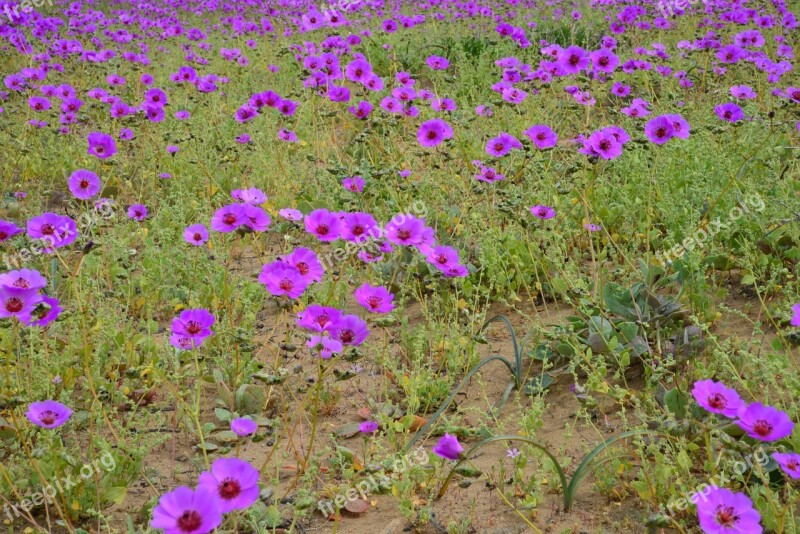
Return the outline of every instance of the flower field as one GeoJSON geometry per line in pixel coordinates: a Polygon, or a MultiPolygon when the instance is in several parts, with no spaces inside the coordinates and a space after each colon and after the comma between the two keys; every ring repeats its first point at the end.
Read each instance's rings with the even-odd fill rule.
{"type": "Polygon", "coordinates": [[[11,533],[131,534],[280,533],[625,533],[794,534],[800,531],[800,156],[800,6],[788,0],[424,0],[337,0],[328,5],[302,0],[11,0],[0,4],[0,147],[0,522],[11,533]]]}

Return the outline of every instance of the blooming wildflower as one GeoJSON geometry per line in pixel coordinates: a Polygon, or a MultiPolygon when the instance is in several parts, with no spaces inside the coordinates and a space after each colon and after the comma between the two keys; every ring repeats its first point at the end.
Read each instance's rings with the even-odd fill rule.
{"type": "Polygon", "coordinates": [[[359,432],[365,434],[369,434],[373,433],[377,431],[379,427],[378,423],[374,421],[365,421],[359,424],[359,432]]]}
{"type": "Polygon", "coordinates": [[[555,217],[556,213],[554,208],[547,206],[541,205],[537,205],[530,208],[531,213],[536,217],[542,219],[549,219],[555,217]]]}
{"type": "Polygon", "coordinates": [[[151,528],[164,530],[165,534],[208,534],[217,528],[222,522],[221,500],[216,492],[200,486],[195,490],[180,485],[174,490],[161,496],[158,504],[153,510],[153,516],[150,524],[151,528]]]}
{"type": "Polygon", "coordinates": [[[102,187],[102,183],[96,174],[90,171],[83,169],[78,169],[72,173],[68,181],[68,185],[71,193],[77,198],[83,200],[89,199],[99,193],[102,187]]]}
{"type": "Polygon", "coordinates": [[[763,530],[760,524],[761,516],[754,508],[751,500],[743,493],[735,493],[727,489],[714,486],[702,498],[692,499],[696,501],[698,518],[701,529],[707,534],[761,534],[763,530]]]}
{"type": "Polygon", "coordinates": [[[142,204],[135,204],[128,207],[127,214],[129,218],[139,222],[143,221],[148,215],[148,210],[146,206],[142,204]]]}
{"type": "Polygon", "coordinates": [[[187,227],[184,231],[183,236],[185,241],[190,244],[196,246],[202,246],[209,240],[209,232],[203,224],[194,224],[187,227]]]}
{"type": "Polygon", "coordinates": [[[736,417],[739,409],[743,407],[744,403],[735,390],[727,387],[721,383],[709,379],[695,382],[692,390],[692,394],[700,406],[710,412],[720,414],[730,418],[736,417]]]}
{"type": "Polygon", "coordinates": [[[238,436],[243,437],[248,436],[254,434],[257,430],[258,426],[256,422],[251,419],[242,417],[231,420],[231,431],[235,433],[238,436]]]}
{"type": "Polygon", "coordinates": [[[420,145],[424,147],[433,147],[439,145],[444,141],[453,137],[453,131],[449,124],[445,121],[437,118],[438,119],[432,119],[422,123],[419,129],[417,138],[420,145]]]}
{"type": "Polygon", "coordinates": [[[68,407],[61,403],[53,400],[44,400],[46,401],[35,402],[30,404],[28,410],[25,414],[29,421],[42,428],[51,429],[61,426],[72,416],[72,410],[68,407]]]}
{"type": "Polygon", "coordinates": [[[367,310],[373,313],[378,313],[382,314],[391,312],[394,308],[393,300],[395,295],[390,293],[384,286],[373,286],[365,283],[356,289],[354,295],[358,303],[367,310]]]}
{"type": "Polygon", "coordinates": [[[212,463],[210,470],[200,474],[198,484],[198,490],[203,489],[216,494],[220,503],[222,514],[238,510],[244,510],[258,500],[259,492],[258,482],[259,476],[258,470],[247,462],[237,458],[219,458],[212,463]]]}
{"type": "Polygon", "coordinates": [[[771,406],[766,406],[759,403],[753,403],[745,407],[741,407],[738,414],[739,420],[735,422],[752,438],[762,441],[775,441],[791,435],[794,425],[786,413],[771,406]]]}
{"type": "Polygon", "coordinates": [[[456,436],[445,433],[433,448],[434,454],[443,458],[451,460],[458,460],[463,452],[464,450],[456,436]]]}

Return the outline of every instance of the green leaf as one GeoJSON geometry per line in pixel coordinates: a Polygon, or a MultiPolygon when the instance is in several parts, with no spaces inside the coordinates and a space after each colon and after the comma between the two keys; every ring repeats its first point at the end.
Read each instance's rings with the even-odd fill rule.
{"type": "Polygon", "coordinates": [[[664,395],[664,404],[673,414],[680,418],[685,417],[686,409],[688,402],[686,395],[674,388],[664,395]]]}

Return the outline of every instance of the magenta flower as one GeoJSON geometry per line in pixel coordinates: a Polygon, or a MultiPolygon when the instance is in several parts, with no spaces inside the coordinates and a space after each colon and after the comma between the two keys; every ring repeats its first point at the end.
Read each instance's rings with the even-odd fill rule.
{"type": "Polygon", "coordinates": [[[150,524],[151,528],[163,530],[167,534],[208,534],[217,528],[222,522],[222,502],[216,491],[212,491],[204,487],[199,487],[194,491],[188,487],[180,486],[174,490],[161,496],[158,504],[153,510],[153,516],[150,524]]]}
{"type": "Polygon", "coordinates": [[[672,121],[665,115],[663,115],[652,119],[645,125],[645,133],[649,140],[658,145],[662,145],[675,135],[675,130],[672,121]]]}
{"type": "Polygon", "coordinates": [[[334,354],[340,353],[343,349],[342,342],[327,335],[313,335],[305,345],[323,359],[328,359],[332,358],[334,354]]]}
{"type": "Polygon", "coordinates": [[[81,200],[86,200],[91,198],[100,192],[102,185],[101,181],[95,173],[84,169],[78,169],[72,173],[68,181],[68,185],[71,192],[75,197],[81,200]]]}
{"type": "Polygon", "coordinates": [[[146,218],[148,214],[148,210],[146,206],[142,204],[134,204],[129,207],[127,211],[127,216],[132,219],[138,222],[142,222],[146,218]]]}
{"type": "Polygon", "coordinates": [[[30,320],[22,322],[27,326],[43,328],[55,321],[60,315],[63,309],[60,305],[60,301],[56,298],[45,295],[41,295],[42,300],[32,314],[30,320]]]}
{"type": "Polygon", "coordinates": [[[509,153],[513,148],[521,149],[522,145],[517,138],[505,132],[501,132],[498,136],[491,139],[487,142],[485,149],[488,154],[494,157],[501,157],[509,153]]]}
{"type": "Polygon", "coordinates": [[[0,242],[3,242],[23,232],[23,229],[17,226],[12,222],[0,219],[0,242]]]}
{"type": "Polygon", "coordinates": [[[362,192],[364,187],[365,183],[364,179],[360,176],[355,176],[351,177],[347,177],[342,180],[342,184],[344,188],[350,191],[355,192],[362,192]]]}
{"type": "Polygon", "coordinates": [[[437,443],[433,448],[433,453],[445,459],[454,460],[458,460],[463,452],[464,450],[455,435],[451,435],[446,433],[437,443]]]}
{"type": "Polygon", "coordinates": [[[339,239],[340,235],[340,229],[341,223],[338,215],[322,208],[313,211],[304,217],[305,227],[307,232],[316,236],[320,241],[329,242],[339,239]]]}
{"type": "Polygon", "coordinates": [[[250,204],[244,204],[243,207],[244,212],[243,225],[251,230],[255,232],[262,232],[267,230],[271,224],[271,220],[269,216],[261,207],[250,204]]]}
{"type": "Polygon", "coordinates": [[[357,212],[353,213],[346,213],[341,220],[341,227],[340,236],[343,240],[359,243],[363,243],[370,237],[375,238],[380,237],[382,230],[372,215],[362,212],[357,212]]]}
{"type": "Polygon", "coordinates": [[[752,502],[745,493],[735,493],[727,489],[713,486],[709,492],[699,498],[692,498],[696,501],[699,524],[702,530],[707,534],[761,534],[763,530],[760,524],[761,516],[754,508],[752,502]]]}
{"type": "Polygon", "coordinates": [[[714,110],[717,116],[722,120],[733,123],[741,120],[744,116],[743,110],[736,104],[732,102],[727,103],[716,106],[714,110]]]}
{"type": "Polygon", "coordinates": [[[61,403],[53,400],[44,400],[46,401],[35,402],[30,404],[28,410],[25,414],[30,422],[42,428],[51,429],[61,426],[72,416],[72,410],[68,407],[61,403]]]}
{"type": "Polygon", "coordinates": [[[208,241],[209,235],[208,231],[203,224],[194,224],[187,227],[184,231],[183,236],[185,241],[190,244],[196,246],[202,246],[208,241]]]}
{"type": "Polygon", "coordinates": [[[800,302],[792,307],[793,316],[790,321],[790,326],[800,327],[800,302]]]}
{"type": "Polygon", "coordinates": [[[217,495],[222,513],[228,513],[237,510],[244,510],[258,500],[259,492],[258,482],[259,476],[259,471],[247,462],[236,458],[219,458],[212,463],[210,470],[200,474],[198,485],[198,490],[205,489],[217,495]]]}
{"type": "Polygon", "coordinates": [[[231,192],[231,197],[245,204],[259,205],[265,203],[267,200],[267,196],[261,189],[255,188],[250,188],[248,189],[236,189],[231,192]]]}
{"type": "Polygon", "coordinates": [[[293,300],[298,298],[306,289],[310,283],[301,273],[299,269],[282,261],[278,260],[264,266],[258,278],[259,282],[265,285],[267,290],[271,294],[275,296],[286,296],[293,300]]]}
{"type": "Polygon", "coordinates": [[[0,318],[14,317],[25,324],[31,320],[31,314],[42,299],[37,288],[25,289],[0,285],[0,318]]]}
{"type": "Polygon", "coordinates": [[[740,85],[736,86],[730,86],[730,92],[733,97],[741,99],[754,99],[757,95],[753,88],[749,86],[745,85],[740,85]]]}
{"type": "Polygon", "coordinates": [[[379,427],[378,423],[374,421],[363,421],[359,426],[359,432],[365,434],[369,434],[373,433],[377,431],[379,427]]]}
{"type": "Polygon", "coordinates": [[[417,218],[410,214],[399,214],[394,216],[390,222],[386,224],[385,229],[386,239],[392,243],[400,245],[416,245],[422,242],[425,225],[425,221],[417,218]]]}
{"type": "Polygon", "coordinates": [[[330,328],[331,337],[339,341],[346,346],[356,346],[362,344],[370,334],[366,323],[356,315],[345,315],[335,322],[335,324],[330,328]]]}
{"type": "Polygon", "coordinates": [[[299,210],[291,208],[283,208],[279,210],[279,215],[283,218],[290,221],[299,221],[303,219],[303,214],[299,210]]]}
{"type": "Polygon", "coordinates": [[[183,337],[201,341],[214,333],[210,328],[215,322],[215,317],[208,310],[200,308],[201,309],[190,309],[182,311],[179,316],[174,318],[171,325],[173,333],[183,337]]]}
{"type": "Polygon", "coordinates": [[[324,269],[317,256],[314,251],[304,247],[298,247],[289,255],[281,259],[283,262],[296,268],[305,281],[309,284],[313,282],[320,282],[324,274],[324,269]]]}
{"type": "Polygon", "coordinates": [[[800,479],[800,454],[794,452],[782,453],[776,452],[771,455],[780,466],[781,469],[793,479],[800,479]]]}
{"type": "Polygon", "coordinates": [[[558,138],[557,134],[548,126],[543,124],[538,124],[531,127],[522,134],[525,134],[538,149],[545,149],[554,147],[557,144],[558,138]]]}
{"type": "Polygon", "coordinates": [[[237,229],[241,225],[246,223],[247,215],[243,204],[231,204],[218,209],[211,218],[211,229],[218,232],[225,233],[230,233],[237,229]]]}
{"type": "Polygon", "coordinates": [[[587,68],[589,64],[589,57],[584,49],[575,45],[571,45],[565,49],[559,54],[557,64],[560,70],[563,75],[569,75],[576,74],[587,68]]]}
{"type": "Polygon", "coordinates": [[[256,422],[251,419],[242,417],[231,420],[231,431],[235,433],[238,436],[243,437],[248,436],[254,434],[257,430],[258,426],[256,422]]]}
{"type": "Polygon", "coordinates": [[[758,440],[769,442],[778,440],[790,436],[793,430],[794,424],[786,413],[771,406],[766,406],[759,403],[753,403],[745,407],[740,408],[738,415],[739,419],[736,423],[741,428],[751,437],[758,440]]]}
{"type": "Polygon", "coordinates": [[[393,300],[395,295],[382,286],[373,286],[365,283],[356,289],[354,295],[358,303],[367,310],[373,313],[378,313],[382,314],[391,312],[394,308],[393,300]]]}
{"type": "Polygon", "coordinates": [[[430,55],[426,60],[427,65],[434,70],[445,70],[449,67],[450,63],[446,58],[434,55],[430,55]]]}
{"type": "Polygon", "coordinates": [[[54,213],[46,212],[27,221],[27,234],[32,239],[39,239],[43,241],[47,244],[47,248],[42,251],[46,253],[51,253],[54,248],[60,248],[68,245],[75,241],[78,235],[77,226],[74,220],[67,216],[60,216],[54,213]]]}
{"type": "Polygon", "coordinates": [[[100,159],[106,159],[112,157],[117,151],[115,139],[110,135],[99,132],[93,132],[86,137],[89,145],[87,153],[95,156],[100,159]]]}
{"type": "Polygon", "coordinates": [[[668,114],[663,116],[668,119],[672,123],[673,129],[673,137],[684,139],[688,139],[690,135],[690,126],[688,122],[682,115],[678,114],[668,114]]]}
{"type": "Polygon", "coordinates": [[[341,317],[341,311],[335,308],[323,306],[318,304],[311,304],[304,310],[298,314],[297,325],[302,328],[318,332],[325,332],[330,330],[341,317]]]}
{"type": "Polygon", "coordinates": [[[0,274],[0,286],[4,286],[13,289],[41,289],[47,286],[47,280],[36,270],[26,269],[24,268],[20,270],[14,270],[6,273],[0,274]]]}
{"type": "Polygon", "coordinates": [[[446,121],[437,118],[426,121],[421,124],[417,136],[419,144],[424,147],[432,147],[437,146],[444,141],[453,137],[453,132],[452,128],[446,121]]]}
{"type": "Polygon", "coordinates": [[[611,132],[604,130],[599,130],[592,133],[584,142],[584,148],[593,156],[600,157],[607,160],[617,159],[622,153],[622,144],[618,142],[616,137],[611,132]]]}
{"type": "Polygon", "coordinates": [[[555,217],[556,213],[554,208],[548,206],[542,205],[537,205],[530,208],[531,213],[536,217],[542,219],[549,219],[555,217]]]}
{"type": "Polygon", "coordinates": [[[700,406],[710,412],[723,415],[730,418],[736,417],[740,409],[744,407],[744,403],[735,390],[727,387],[721,383],[709,379],[695,382],[692,390],[692,394],[700,406]]]}

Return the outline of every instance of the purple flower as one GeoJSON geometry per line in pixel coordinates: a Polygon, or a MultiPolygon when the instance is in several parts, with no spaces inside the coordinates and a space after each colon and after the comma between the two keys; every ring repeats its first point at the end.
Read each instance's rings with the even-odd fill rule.
{"type": "Polygon", "coordinates": [[[231,204],[218,209],[211,218],[211,229],[218,232],[224,233],[228,233],[232,232],[241,225],[245,223],[246,217],[246,213],[243,204],[231,204]]]}
{"type": "Polygon", "coordinates": [[[374,421],[363,421],[359,426],[359,432],[365,434],[369,434],[373,433],[377,431],[379,427],[378,423],[374,421]]]}
{"type": "Polygon", "coordinates": [[[299,210],[291,208],[283,208],[279,210],[279,215],[283,218],[290,221],[299,221],[303,219],[303,214],[299,210]]]}
{"type": "Polygon", "coordinates": [[[384,286],[373,286],[365,283],[356,289],[354,295],[358,303],[367,310],[373,313],[378,313],[382,314],[391,312],[394,308],[393,300],[395,295],[390,293],[384,286]]]}
{"type": "Polygon", "coordinates": [[[460,443],[458,441],[457,437],[446,433],[437,443],[433,448],[434,454],[443,458],[451,460],[458,460],[463,452],[464,450],[460,443]]]}
{"type": "Polygon", "coordinates": [[[761,534],[763,530],[760,524],[761,516],[754,508],[752,502],[745,493],[735,493],[727,489],[714,486],[703,496],[691,498],[696,502],[699,523],[702,530],[707,534],[761,534]]]}
{"type": "Polygon", "coordinates": [[[251,230],[255,232],[262,232],[267,230],[271,224],[271,220],[269,216],[261,207],[250,204],[243,204],[244,214],[243,225],[251,230]]]}
{"type": "Polygon", "coordinates": [[[531,127],[522,134],[525,134],[538,149],[545,149],[554,147],[557,144],[558,138],[557,134],[548,126],[543,124],[538,124],[531,127]]]}
{"type": "Polygon", "coordinates": [[[41,295],[42,300],[41,301],[28,321],[24,321],[22,322],[28,326],[43,328],[55,321],[63,310],[58,299],[45,295],[41,295]]]}
{"type": "Polygon", "coordinates": [[[142,204],[134,204],[129,207],[127,211],[127,215],[129,218],[139,222],[143,221],[148,215],[148,210],[146,206],[142,204]]]}
{"type": "Polygon", "coordinates": [[[557,63],[562,74],[565,75],[569,75],[576,74],[587,68],[589,64],[589,58],[584,49],[575,45],[571,45],[562,51],[559,55],[557,63]]]}
{"type": "Polygon", "coordinates": [[[210,328],[215,322],[215,317],[208,310],[200,308],[201,309],[190,309],[182,311],[179,316],[174,318],[171,326],[173,334],[200,341],[210,336],[214,333],[210,328]]]}
{"type": "Polygon", "coordinates": [[[292,143],[297,142],[298,138],[295,132],[281,128],[278,132],[278,138],[286,142],[292,143]]]}
{"type": "Polygon", "coordinates": [[[365,322],[356,315],[344,315],[330,328],[331,337],[339,341],[346,346],[356,346],[362,344],[369,335],[369,331],[365,322]]]}
{"type": "Polygon", "coordinates": [[[554,208],[548,206],[542,205],[537,205],[530,208],[531,213],[536,217],[542,219],[549,219],[555,217],[556,213],[554,208]]]}
{"type": "Polygon", "coordinates": [[[308,348],[317,353],[320,358],[324,359],[328,359],[332,358],[334,354],[338,354],[343,350],[343,346],[341,342],[327,335],[313,335],[306,344],[308,348]]]}
{"type": "Polygon", "coordinates": [[[351,177],[347,177],[342,180],[342,184],[344,188],[350,191],[355,192],[362,192],[364,187],[365,183],[364,179],[360,176],[355,176],[351,177]]]}
{"type": "Polygon", "coordinates": [[[296,268],[308,284],[321,281],[324,273],[324,269],[317,256],[314,251],[304,247],[298,247],[288,256],[281,258],[283,262],[296,268]]]}
{"type": "Polygon", "coordinates": [[[663,115],[652,119],[645,125],[645,133],[649,140],[657,145],[661,145],[665,143],[674,136],[675,130],[672,121],[665,115],[663,115]]]}
{"type": "Polygon", "coordinates": [[[682,115],[678,114],[668,114],[663,116],[668,119],[672,123],[673,129],[673,137],[684,139],[688,139],[690,135],[690,126],[688,122],[682,115]]]}
{"type": "Polygon", "coordinates": [[[250,188],[248,189],[241,189],[233,190],[231,193],[232,198],[246,204],[250,204],[257,205],[265,203],[267,200],[267,196],[261,189],[255,188],[250,188]]]}
{"type": "Polygon", "coordinates": [[[0,274],[0,286],[4,286],[13,289],[41,289],[47,286],[47,280],[37,270],[25,269],[15,270],[6,273],[0,274]]]}
{"type": "Polygon", "coordinates": [[[794,424],[786,413],[771,406],[766,406],[759,403],[753,403],[745,407],[740,408],[738,415],[739,419],[736,423],[741,428],[751,437],[758,440],[767,442],[779,440],[792,434],[794,424]]]}
{"type": "Polygon", "coordinates": [[[622,144],[618,142],[616,137],[610,132],[605,130],[598,130],[590,135],[584,142],[584,147],[594,156],[598,156],[604,159],[609,160],[615,159],[622,154],[622,144]]]}
{"type": "Polygon", "coordinates": [[[340,228],[341,224],[338,215],[322,208],[313,211],[304,217],[305,227],[307,232],[316,236],[320,241],[329,242],[337,240],[340,236],[340,228]]]}
{"type": "Polygon", "coordinates": [[[583,226],[587,231],[592,232],[596,232],[602,230],[602,226],[592,223],[585,223],[583,226]]]}
{"type": "Polygon", "coordinates": [[[736,86],[730,86],[730,92],[733,97],[741,99],[754,99],[757,95],[753,88],[749,86],[745,85],[740,85],[736,86]]]}
{"type": "Polygon", "coordinates": [[[194,491],[188,487],[180,486],[174,490],[161,496],[158,504],[153,510],[153,516],[150,524],[151,528],[164,530],[165,534],[208,534],[217,528],[222,522],[221,500],[216,491],[212,491],[204,487],[199,487],[194,491]]]}
{"type": "Polygon", "coordinates": [[[75,197],[82,200],[88,200],[100,192],[102,185],[101,181],[95,173],[84,169],[78,169],[72,173],[68,181],[68,185],[70,190],[75,197]]]}
{"type": "MultiPolygon", "coordinates": [[[[793,316],[790,321],[790,326],[800,327],[800,302],[792,307],[793,316]]],[[[2,231],[2,227],[0,225],[0,231],[2,231]]]]}
{"type": "Polygon", "coordinates": [[[424,147],[432,147],[437,146],[444,141],[453,137],[453,131],[449,124],[445,121],[437,118],[426,121],[421,124],[417,136],[419,144],[424,147]]]}
{"type": "Polygon", "coordinates": [[[47,243],[47,248],[42,251],[46,253],[51,253],[54,248],[60,248],[70,244],[76,240],[78,235],[77,226],[74,220],[67,216],[60,216],[54,213],[46,212],[27,221],[27,233],[30,238],[35,239],[39,239],[47,243]]]}
{"type": "Polygon", "coordinates": [[[423,235],[425,224],[424,220],[417,218],[410,214],[399,214],[394,216],[390,222],[385,227],[386,238],[389,242],[400,245],[416,245],[422,243],[423,235]]]}
{"type": "Polygon", "coordinates": [[[733,123],[741,120],[744,116],[743,110],[736,104],[732,102],[727,103],[716,106],[714,111],[718,117],[722,120],[733,123]]]}
{"type": "Polygon", "coordinates": [[[445,70],[449,67],[450,63],[446,58],[434,55],[430,55],[426,60],[427,65],[434,70],[445,70]]]}
{"type": "Polygon", "coordinates": [[[196,246],[202,246],[208,241],[209,235],[208,231],[203,224],[194,224],[187,227],[184,231],[183,236],[185,241],[190,244],[196,246]]]}
{"type": "Polygon", "coordinates": [[[341,220],[341,228],[340,237],[345,240],[357,243],[363,243],[370,237],[375,238],[380,237],[382,231],[376,220],[370,214],[362,212],[356,212],[354,213],[345,213],[341,220]]]}
{"type": "Polygon", "coordinates": [[[12,222],[0,219],[0,242],[3,242],[23,232],[23,229],[17,226],[12,222]]]}
{"type": "Polygon", "coordinates": [[[311,304],[304,310],[298,314],[297,325],[302,328],[318,332],[325,332],[330,330],[341,317],[341,311],[335,308],[323,306],[318,304],[311,304]]]}
{"type": "Polygon", "coordinates": [[[87,139],[89,147],[87,153],[95,156],[100,159],[106,159],[112,157],[117,151],[115,139],[111,136],[100,132],[95,132],[88,134],[87,139]]]}
{"type": "Polygon", "coordinates": [[[244,510],[258,500],[259,492],[258,482],[259,476],[259,471],[247,462],[236,458],[219,458],[212,463],[210,470],[200,474],[197,490],[204,489],[216,495],[220,503],[221,513],[227,513],[236,510],[244,510]]]}
{"type": "Polygon", "coordinates": [[[231,420],[231,431],[237,435],[241,437],[248,436],[254,434],[257,430],[258,426],[256,422],[248,418],[241,417],[231,420]]]}
{"type": "Polygon", "coordinates": [[[735,390],[727,387],[721,383],[709,379],[695,382],[692,390],[692,394],[700,406],[710,412],[723,415],[730,418],[736,417],[740,409],[744,407],[744,403],[735,390]]]}
{"type": "Polygon", "coordinates": [[[52,400],[44,400],[46,401],[35,402],[30,404],[28,410],[25,414],[29,421],[42,428],[51,429],[58,427],[66,423],[72,414],[72,410],[59,402],[52,400]]]}
{"type": "Polygon", "coordinates": [[[498,136],[491,139],[487,142],[485,149],[488,154],[494,157],[501,157],[509,153],[513,148],[522,148],[522,146],[518,139],[511,135],[505,132],[501,132],[498,136]]]}
{"type": "Polygon", "coordinates": [[[258,278],[259,282],[265,285],[267,290],[271,294],[275,296],[286,296],[293,300],[298,298],[303,293],[310,283],[301,273],[299,269],[282,261],[276,261],[264,266],[258,278]]]}
{"type": "Polygon", "coordinates": [[[0,318],[14,317],[25,324],[31,320],[31,314],[42,299],[37,288],[25,289],[0,285],[0,318]]]}

